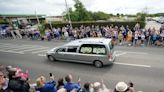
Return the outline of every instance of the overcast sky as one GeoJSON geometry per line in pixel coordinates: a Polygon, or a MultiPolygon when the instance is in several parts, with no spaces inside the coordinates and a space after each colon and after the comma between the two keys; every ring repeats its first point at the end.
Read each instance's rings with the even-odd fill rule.
{"type": "MultiPolygon", "coordinates": [[[[102,12],[117,14],[115,13],[131,14],[135,14],[141,11],[146,9],[143,8],[147,7],[148,14],[149,13],[155,13],[164,12],[164,0],[79,0],[83,3],[87,10],[94,11],[104,11],[102,12]]],[[[66,10],[65,4],[65,0],[0,0],[0,14],[34,14],[36,9],[38,14],[55,15],[62,15],[62,12],[66,10]]],[[[73,7],[74,3],[74,1],[72,0],[67,0],[68,4],[69,7],[73,7]]]]}

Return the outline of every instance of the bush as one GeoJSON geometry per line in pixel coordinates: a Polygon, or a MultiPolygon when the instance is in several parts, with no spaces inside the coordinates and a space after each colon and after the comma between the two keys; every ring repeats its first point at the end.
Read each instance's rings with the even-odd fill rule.
{"type": "Polygon", "coordinates": [[[40,27],[38,28],[42,36],[43,35],[45,34],[45,24],[41,24],[37,27],[40,27]]]}
{"type": "Polygon", "coordinates": [[[0,24],[10,24],[5,20],[4,20],[0,19],[0,24]]]}
{"type": "MultiPolygon", "coordinates": [[[[85,22],[72,22],[72,24],[73,28],[78,27],[82,26],[80,25],[87,26],[92,26],[93,25],[98,26],[96,25],[103,26],[107,26],[108,25],[109,26],[113,24],[114,26],[118,26],[119,27],[123,25],[124,26],[128,25],[130,27],[128,28],[133,28],[134,27],[136,23],[139,23],[142,29],[143,28],[145,27],[145,22],[142,21],[136,22],[138,21],[134,22],[99,22],[91,21],[87,21],[85,22]]],[[[67,22],[63,23],[52,23],[52,27],[58,28],[59,26],[61,28],[70,24],[67,22]]],[[[50,28],[50,25],[49,24],[45,24],[46,29],[47,27],[50,28]]]]}

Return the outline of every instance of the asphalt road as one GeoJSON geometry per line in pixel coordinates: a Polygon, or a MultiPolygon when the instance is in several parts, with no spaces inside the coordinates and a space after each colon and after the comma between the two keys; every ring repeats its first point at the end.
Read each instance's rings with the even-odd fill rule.
{"type": "Polygon", "coordinates": [[[18,40],[0,40],[0,65],[11,65],[20,67],[20,68],[29,70],[30,74],[31,83],[34,83],[37,77],[41,75],[48,77],[50,72],[52,72],[55,76],[57,80],[60,77],[65,77],[66,75],[71,73],[73,76],[74,81],[77,81],[78,77],[80,77],[82,82],[83,83],[88,81],[92,82],[99,81],[103,79],[108,88],[114,88],[117,82],[122,81],[128,82],[131,81],[133,82],[136,90],[137,91],[141,90],[145,92],[157,92],[161,89],[164,89],[164,48],[162,47],[134,47],[120,46],[116,46],[115,49],[117,57],[115,62],[113,65],[102,67],[104,68],[96,68],[92,65],[81,64],[77,63],[59,62],[51,62],[46,59],[45,54],[47,50],[60,45],[64,44],[66,42],[54,41],[49,42],[45,41],[44,42],[40,41],[18,40]]]}

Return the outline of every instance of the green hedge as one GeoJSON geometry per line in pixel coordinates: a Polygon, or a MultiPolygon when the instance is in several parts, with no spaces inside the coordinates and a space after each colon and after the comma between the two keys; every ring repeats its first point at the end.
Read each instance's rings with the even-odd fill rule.
{"type": "MultiPolygon", "coordinates": [[[[115,27],[117,25],[119,27],[123,25],[124,25],[124,28],[127,24],[129,27],[129,28],[133,28],[134,27],[136,23],[139,23],[142,29],[143,28],[145,27],[145,22],[140,21],[140,22],[72,22],[72,24],[73,28],[78,27],[80,27],[82,25],[87,26],[91,26],[93,25],[97,26],[95,25],[104,26],[110,25],[109,26],[113,24],[115,27]]],[[[60,22],[56,23],[54,22],[53,24],[52,22],[52,27],[56,27],[54,28],[60,27],[60,28],[64,26],[65,26],[70,24],[65,22],[66,23],[58,23],[60,22]]],[[[49,24],[45,24],[46,29],[47,28],[50,28],[50,25],[49,24]]]]}
{"type": "Polygon", "coordinates": [[[0,19],[0,24],[9,24],[7,21],[0,19]]]}

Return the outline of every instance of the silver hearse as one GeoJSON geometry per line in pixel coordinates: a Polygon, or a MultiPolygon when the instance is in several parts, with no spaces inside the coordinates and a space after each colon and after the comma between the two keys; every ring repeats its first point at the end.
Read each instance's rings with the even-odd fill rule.
{"type": "Polygon", "coordinates": [[[66,44],[52,49],[46,53],[47,57],[50,61],[56,61],[54,60],[64,61],[75,62],[84,63],[93,64],[94,66],[99,68],[104,66],[105,65],[111,64],[113,63],[115,59],[114,48],[111,39],[103,38],[82,38],[84,39],[80,39],[72,41],[66,44]]]}

